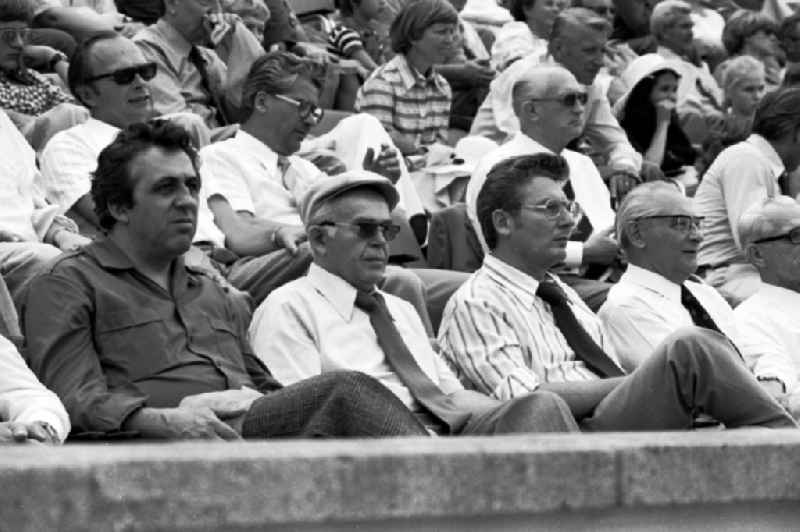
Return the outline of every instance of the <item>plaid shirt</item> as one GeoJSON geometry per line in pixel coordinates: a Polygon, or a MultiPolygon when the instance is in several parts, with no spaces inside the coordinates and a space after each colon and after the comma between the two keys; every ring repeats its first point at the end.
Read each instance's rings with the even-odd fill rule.
{"type": "Polygon", "coordinates": [[[72,97],[44,76],[33,70],[27,69],[17,73],[10,73],[0,70],[0,108],[35,116],[42,114],[61,103],[74,101],[72,97]]]}
{"type": "Polygon", "coordinates": [[[424,76],[412,68],[402,54],[397,54],[392,60],[375,70],[359,90],[355,105],[357,111],[370,113],[378,119],[397,142],[399,140],[412,143],[416,146],[424,146],[437,142],[446,142],[452,96],[450,87],[445,79],[433,70],[429,76],[424,76]]]}

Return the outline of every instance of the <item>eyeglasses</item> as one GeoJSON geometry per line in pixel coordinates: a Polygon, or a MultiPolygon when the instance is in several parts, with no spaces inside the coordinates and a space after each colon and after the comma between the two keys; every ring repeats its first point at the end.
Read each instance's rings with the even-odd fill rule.
{"type": "Polygon", "coordinates": [[[800,245],[800,227],[796,227],[787,233],[780,235],[765,238],[753,241],[753,243],[760,243],[783,240],[788,240],[794,245],[800,245]]]}
{"type": "Polygon", "coordinates": [[[555,98],[532,98],[528,101],[555,101],[559,102],[566,107],[573,108],[578,103],[585,106],[588,101],[588,92],[576,92],[578,91],[568,93],[560,97],[555,98]]]}
{"type": "Polygon", "coordinates": [[[282,94],[274,94],[275,97],[281,100],[291,104],[297,107],[299,117],[304,120],[311,118],[315,123],[319,123],[324,114],[324,110],[315,104],[307,101],[301,101],[282,94]]]}
{"type": "Polygon", "coordinates": [[[548,219],[553,220],[558,219],[564,212],[573,218],[577,218],[581,213],[581,208],[577,202],[570,200],[563,201],[554,199],[549,199],[542,203],[534,205],[523,204],[520,208],[533,210],[542,213],[548,219]]]}
{"type": "Polygon", "coordinates": [[[6,45],[13,46],[20,40],[24,43],[29,41],[31,30],[28,28],[5,28],[0,30],[0,38],[6,45]]]}
{"type": "Polygon", "coordinates": [[[385,240],[390,241],[397,237],[401,229],[399,225],[388,222],[358,221],[350,223],[326,221],[315,224],[321,226],[328,226],[345,227],[355,229],[358,237],[365,240],[374,238],[380,232],[385,240]]]}
{"type": "Polygon", "coordinates": [[[157,64],[153,62],[149,62],[140,65],[119,69],[111,72],[90,77],[87,81],[91,82],[106,78],[112,78],[115,83],[119,85],[127,85],[133,82],[137,73],[143,80],[147,81],[154,78],[157,72],[157,64]]]}
{"type": "Polygon", "coordinates": [[[704,217],[681,215],[653,215],[636,218],[636,220],[653,219],[668,219],[670,222],[670,227],[681,233],[686,234],[690,233],[694,229],[699,230],[704,217]]]}

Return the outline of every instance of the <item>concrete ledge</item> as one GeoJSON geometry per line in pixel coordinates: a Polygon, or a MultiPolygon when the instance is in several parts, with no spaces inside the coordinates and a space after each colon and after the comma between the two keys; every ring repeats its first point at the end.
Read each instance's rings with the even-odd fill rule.
{"type": "Polygon", "coordinates": [[[671,519],[694,517],[707,528],[736,529],[750,518],[762,531],[800,523],[800,431],[750,429],[733,431],[681,433],[636,433],[568,436],[542,435],[477,438],[361,440],[357,441],[297,441],[115,445],[71,445],[58,449],[29,446],[4,448],[0,463],[0,530],[26,531],[141,530],[259,530],[266,528],[346,530],[358,525],[364,530],[385,529],[485,530],[580,529],[582,524],[608,530],[626,524],[654,530],[671,519]]]}

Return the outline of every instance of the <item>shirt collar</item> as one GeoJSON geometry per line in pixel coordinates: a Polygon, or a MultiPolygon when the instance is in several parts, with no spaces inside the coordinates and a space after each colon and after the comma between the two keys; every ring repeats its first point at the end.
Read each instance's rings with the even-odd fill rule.
{"type": "Polygon", "coordinates": [[[275,152],[267,145],[241,128],[240,127],[235,135],[236,142],[243,148],[242,152],[255,155],[266,167],[268,171],[277,172],[277,164],[279,155],[275,152]]]}
{"type": "Polygon", "coordinates": [[[155,28],[162,36],[170,48],[174,50],[175,53],[181,57],[188,57],[192,44],[176,29],[162,18],[161,18],[155,23],[155,28]]]}
{"type": "Polygon", "coordinates": [[[406,58],[403,54],[397,54],[394,60],[399,74],[405,90],[409,90],[416,84],[424,86],[432,83],[442,90],[438,76],[432,67],[429,76],[426,76],[415,69],[409,64],[406,58]]]}
{"type": "Polygon", "coordinates": [[[776,179],[785,172],[785,167],[782,161],[772,145],[763,136],[753,133],[744,141],[752,145],[767,158],[770,168],[776,179]]]}
{"type": "Polygon", "coordinates": [[[329,301],[336,311],[345,321],[349,322],[352,318],[357,293],[357,289],[342,278],[328,271],[312,262],[306,276],[319,294],[329,301]]]}
{"type": "Polygon", "coordinates": [[[111,238],[106,237],[95,241],[84,247],[84,251],[90,256],[94,258],[103,268],[121,270],[133,269],[134,265],[128,256],[111,238]]]}
{"type": "Polygon", "coordinates": [[[522,131],[518,131],[514,136],[507,144],[510,144],[514,143],[516,154],[516,148],[520,149],[519,153],[554,153],[549,149],[530,137],[522,131]]]}
{"type": "Polygon", "coordinates": [[[680,302],[681,296],[680,286],[659,274],[630,263],[618,282],[634,284],[644,289],[657,293],[671,301],[680,302]]]}
{"type": "Polygon", "coordinates": [[[508,289],[520,302],[527,310],[531,310],[533,307],[539,283],[536,279],[496,257],[488,253],[484,259],[482,268],[492,280],[508,289]]]}

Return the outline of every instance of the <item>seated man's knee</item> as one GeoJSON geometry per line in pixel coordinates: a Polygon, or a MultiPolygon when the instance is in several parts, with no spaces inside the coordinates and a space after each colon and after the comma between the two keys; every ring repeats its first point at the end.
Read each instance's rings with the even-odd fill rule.
{"type": "Polygon", "coordinates": [[[703,327],[692,326],[681,328],[675,331],[664,340],[663,344],[666,348],[664,352],[668,359],[681,363],[700,363],[711,360],[721,362],[727,359],[734,360],[739,356],[734,346],[728,338],[721,333],[703,327]]]}

